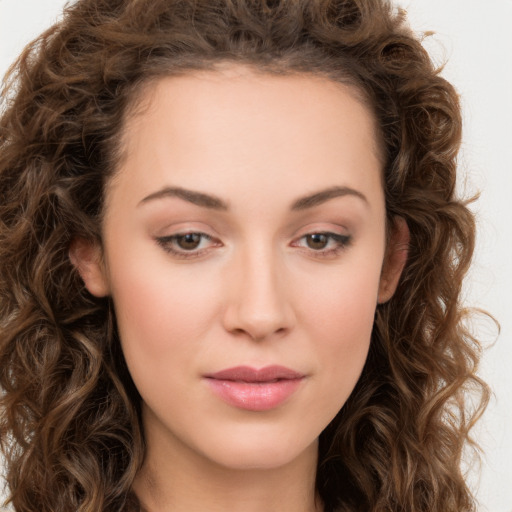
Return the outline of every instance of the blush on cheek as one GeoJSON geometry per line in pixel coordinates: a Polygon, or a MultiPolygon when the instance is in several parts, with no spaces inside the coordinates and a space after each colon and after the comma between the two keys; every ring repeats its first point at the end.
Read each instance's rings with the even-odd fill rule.
{"type": "Polygon", "coordinates": [[[322,360],[328,361],[334,373],[343,373],[347,380],[347,384],[356,382],[364,365],[369,347],[376,309],[377,279],[369,280],[353,280],[347,279],[342,283],[333,286],[319,294],[310,301],[310,313],[308,317],[312,323],[310,329],[316,329],[317,335],[317,350],[325,353],[322,360]]]}
{"type": "Polygon", "coordinates": [[[318,323],[328,331],[336,331],[345,332],[349,330],[355,332],[360,332],[364,335],[372,329],[377,304],[378,282],[378,277],[363,279],[343,276],[338,282],[334,281],[322,287],[309,287],[308,297],[304,304],[308,309],[307,318],[318,323]]]}
{"type": "Polygon", "coordinates": [[[202,279],[196,277],[173,275],[163,275],[160,267],[156,273],[150,265],[145,268],[120,269],[119,273],[124,272],[124,279],[114,279],[114,285],[112,292],[122,346],[126,356],[131,352],[150,361],[160,361],[174,352],[174,347],[180,346],[180,351],[194,350],[195,342],[200,339],[210,324],[210,320],[215,313],[213,295],[215,288],[215,282],[205,290],[202,279]]]}

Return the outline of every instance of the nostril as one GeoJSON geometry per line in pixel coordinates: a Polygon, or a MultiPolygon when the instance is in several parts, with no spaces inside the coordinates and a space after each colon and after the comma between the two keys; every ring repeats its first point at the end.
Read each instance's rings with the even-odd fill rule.
{"type": "Polygon", "coordinates": [[[271,318],[253,318],[249,319],[246,317],[233,315],[231,319],[229,317],[225,319],[225,327],[228,332],[237,337],[247,337],[256,341],[260,341],[269,338],[281,337],[289,331],[291,326],[289,322],[282,316],[271,318]]]}

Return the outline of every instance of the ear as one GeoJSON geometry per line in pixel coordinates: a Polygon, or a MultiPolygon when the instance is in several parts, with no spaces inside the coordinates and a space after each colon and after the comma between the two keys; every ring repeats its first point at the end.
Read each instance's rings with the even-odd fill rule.
{"type": "Polygon", "coordinates": [[[399,280],[407,260],[410,237],[409,229],[405,220],[401,217],[395,216],[386,249],[379,287],[378,299],[378,303],[382,304],[391,299],[398,285],[399,280]]]}
{"type": "Polygon", "coordinates": [[[75,238],[70,245],[69,254],[70,260],[79,273],[84,283],[87,290],[93,295],[97,297],[104,297],[108,295],[110,291],[103,260],[102,250],[99,244],[83,238],[75,238]]]}

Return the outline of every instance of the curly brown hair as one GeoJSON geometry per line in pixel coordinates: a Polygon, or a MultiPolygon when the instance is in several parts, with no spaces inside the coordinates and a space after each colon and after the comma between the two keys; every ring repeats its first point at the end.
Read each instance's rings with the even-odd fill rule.
{"type": "Polygon", "coordinates": [[[79,0],[67,7],[63,18],[26,48],[4,81],[0,127],[0,444],[5,457],[10,502],[17,512],[82,512],[141,510],[130,487],[145,455],[139,396],[124,363],[110,301],[89,295],[68,256],[71,241],[77,237],[101,242],[103,187],[117,169],[123,125],[142,86],[151,80],[196,69],[211,69],[220,62],[239,62],[266,73],[308,73],[357,86],[376,116],[383,144],[385,192],[388,218],[403,217],[411,233],[408,261],[394,298],[377,308],[369,356],[357,386],[341,411],[321,435],[316,487],[328,511],[462,512],[476,509],[460,468],[470,429],[487,404],[488,388],[475,374],[481,348],[465,321],[468,316],[460,301],[462,280],[469,266],[474,244],[475,223],[466,203],[455,196],[456,158],[462,135],[458,94],[441,76],[416,36],[407,27],[404,14],[385,0],[79,0]]]}

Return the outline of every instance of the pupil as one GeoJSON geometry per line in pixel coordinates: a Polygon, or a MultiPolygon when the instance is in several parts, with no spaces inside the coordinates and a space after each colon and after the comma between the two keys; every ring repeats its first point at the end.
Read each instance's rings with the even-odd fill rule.
{"type": "Polygon", "coordinates": [[[310,248],[315,249],[321,249],[325,248],[328,242],[328,236],[324,234],[318,233],[316,234],[312,234],[307,236],[307,243],[310,248]]]}
{"type": "Polygon", "coordinates": [[[201,235],[196,233],[191,233],[182,235],[177,238],[177,242],[180,248],[187,250],[192,250],[198,247],[200,243],[201,239],[201,235]]]}

